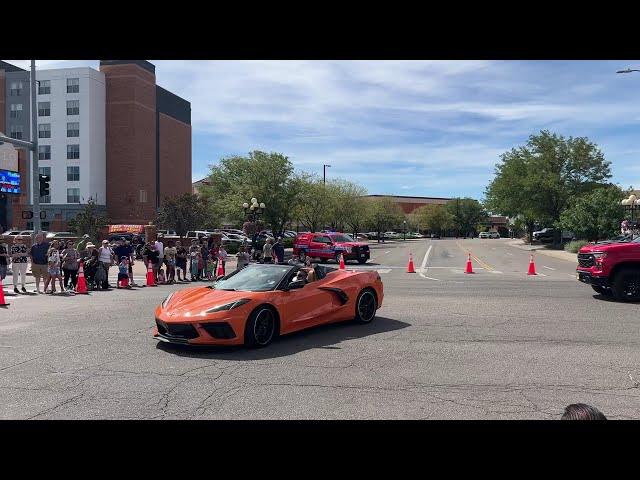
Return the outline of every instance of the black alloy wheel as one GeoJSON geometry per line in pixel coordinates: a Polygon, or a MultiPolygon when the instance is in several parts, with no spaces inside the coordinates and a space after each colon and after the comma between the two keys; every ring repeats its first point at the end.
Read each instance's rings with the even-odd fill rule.
{"type": "Polygon", "coordinates": [[[267,346],[273,339],[276,335],[277,324],[275,315],[272,309],[264,306],[255,310],[248,319],[245,329],[245,345],[252,348],[258,348],[267,346]]]}
{"type": "Polygon", "coordinates": [[[631,267],[621,269],[615,276],[612,287],[613,293],[616,299],[618,300],[630,302],[640,301],[640,269],[631,267]]]}
{"type": "Polygon", "coordinates": [[[364,289],[358,296],[356,303],[356,312],[355,320],[359,323],[370,323],[375,317],[377,309],[377,300],[374,292],[370,289],[364,289]]]}

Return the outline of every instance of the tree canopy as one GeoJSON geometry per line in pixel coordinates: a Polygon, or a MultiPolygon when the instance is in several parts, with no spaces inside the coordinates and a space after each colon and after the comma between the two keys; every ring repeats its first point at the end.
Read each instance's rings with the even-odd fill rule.
{"type": "Polygon", "coordinates": [[[70,231],[80,236],[88,235],[91,242],[96,242],[98,238],[98,234],[100,230],[108,225],[110,221],[106,216],[99,214],[96,202],[93,198],[90,197],[83,209],[73,218],[68,221],[68,226],[70,231]]]}
{"type": "Polygon", "coordinates": [[[185,236],[188,231],[201,229],[207,222],[210,217],[206,204],[200,200],[197,195],[187,193],[177,197],[165,199],[157,213],[155,221],[156,225],[161,228],[173,230],[180,236],[185,236]]]}
{"type": "Polygon", "coordinates": [[[455,198],[449,201],[446,205],[446,210],[451,216],[451,220],[454,227],[459,233],[466,235],[477,230],[480,223],[487,218],[487,213],[482,204],[478,200],[466,197],[464,198],[455,198]]]}

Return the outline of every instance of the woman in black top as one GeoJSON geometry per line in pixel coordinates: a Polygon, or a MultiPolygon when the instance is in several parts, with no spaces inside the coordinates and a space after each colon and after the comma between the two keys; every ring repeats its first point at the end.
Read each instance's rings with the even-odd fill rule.
{"type": "MultiPolygon", "coordinates": [[[[0,280],[4,280],[6,276],[8,263],[8,259],[9,257],[6,246],[4,244],[0,244],[0,280]]],[[[0,227],[1,231],[2,227],[0,227]]]]}

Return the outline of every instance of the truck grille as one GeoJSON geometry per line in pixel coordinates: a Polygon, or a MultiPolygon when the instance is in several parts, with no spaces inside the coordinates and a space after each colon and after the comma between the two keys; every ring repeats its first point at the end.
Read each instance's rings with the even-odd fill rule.
{"type": "Polygon", "coordinates": [[[589,254],[578,254],[578,262],[579,266],[585,268],[589,268],[595,265],[595,260],[593,255],[589,254]]]}

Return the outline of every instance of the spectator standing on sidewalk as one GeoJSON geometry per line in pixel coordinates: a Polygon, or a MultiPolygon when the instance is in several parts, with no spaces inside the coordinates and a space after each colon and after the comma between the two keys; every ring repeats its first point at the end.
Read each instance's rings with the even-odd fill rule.
{"type": "Polygon", "coordinates": [[[8,266],[10,262],[10,258],[6,244],[0,243],[0,280],[4,281],[6,277],[8,266]]]}
{"type": "Polygon", "coordinates": [[[167,268],[167,283],[171,284],[175,283],[176,263],[176,258],[177,250],[172,239],[167,242],[167,247],[164,248],[164,253],[165,261],[167,268]]]}
{"type": "Polygon", "coordinates": [[[178,282],[187,281],[187,248],[183,247],[181,241],[176,241],[176,266],[177,272],[178,282]],[[181,272],[184,274],[184,280],[181,276],[181,272]]]}
{"type": "Polygon", "coordinates": [[[108,240],[103,240],[101,246],[98,251],[98,258],[100,263],[103,267],[105,272],[106,278],[102,283],[102,288],[105,289],[111,288],[108,280],[109,268],[115,263],[114,259],[114,255],[113,251],[109,245],[108,240]]]}
{"type": "Polygon", "coordinates": [[[282,241],[282,237],[279,236],[272,249],[276,264],[277,263],[282,263],[284,262],[284,258],[285,250],[282,241]]]}
{"type": "MultiPolygon", "coordinates": [[[[226,262],[228,257],[228,253],[227,253],[225,248],[224,245],[221,245],[218,250],[218,256],[217,254],[218,262],[221,262],[223,273],[223,275],[226,275],[226,262]]],[[[216,270],[216,274],[217,276],[217,272],[216,270]]]]}
{"type": "Polygon", "coordinates": [[[61,293],[65,292],[61,270],[61,259],[58,241],[53,241],[47,254],[48,258],[48,276],[44,286],[44,293],[47,293],[47,287],[51,281],[51,289],[50,293],[52,294],[56,293],[55,283],[56,279],[60,282],[59,283],[61,293]]]}
{"type": "Polygon", "coordinates": [[[265,243],[263,247],[263,263],[271,263],[272,261],[272,243],[271,245],[272,239],[268,238],[265,243]]]}
{"type": "Polygon", "coordinates": [[[47,253],[49,249],[49,243],[45,241],[44,233],[38,233],[35,237],[35,242],[31,247],[29,254],[31,261],[31,267],[32,273],[35,279],[36,286],[35,293],[40,293],[40,281],[41,279],[48,284],[48,277],[47,268],[48,260],[47,253]]]}
{"type": "Polygon", "coordinates": [[[149,265],[151,265],[154,276],[154,279],[157,284],[158,280],[158,272],[160,264],[160,259],[159,252],[156,247],[155,242],[149,242],[144,246],[143,254],[147,262],[147,270],[149,265]]]}
{"type": "Polygon", "coordinates": [[[64,278],[64,287],[67,289],[75,289],[77,282],[77,278],[80,256],[72,241],[68,241],[66,247],[62,253],[62,267],[64,278]]]}
{"type": "Polygon", "coordinates": [[[249,265],[251,259],[251,255],[247,251],[246,247],[242,246],[241,246],[236,256],[237,258],[237,265],[236,269],[239,270],[243,268],[248,265],[249,265]]]}
{"type": "Polygon", "coordinates": [[[23,293],[27,293],[25,286],[28,257],[28,251],[23,239],[19,237],[16,237],[10,251],[11,253],[13,278],[14,290],[15,293],[20,293],[18,289],[18,279],[20,276],[23,293]]]}

